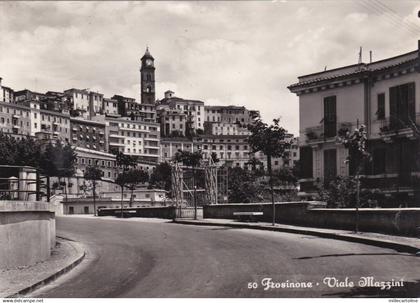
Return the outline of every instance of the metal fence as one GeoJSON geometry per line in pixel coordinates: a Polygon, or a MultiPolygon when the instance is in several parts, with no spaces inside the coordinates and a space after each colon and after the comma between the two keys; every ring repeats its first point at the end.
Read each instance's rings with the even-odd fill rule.
{"type": "Polygon", "coordinates": [[[0,165],[0,200],[9,200],[32,201],[44,201],[42,200],[50,201],[50,194],[49,177],[43,175],[35,168],[27,166],[0,165]]]}

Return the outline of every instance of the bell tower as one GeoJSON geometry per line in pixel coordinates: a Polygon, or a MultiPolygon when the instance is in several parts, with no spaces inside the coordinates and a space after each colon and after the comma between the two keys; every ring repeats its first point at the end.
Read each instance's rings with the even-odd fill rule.
{"type": "Polygon", "coordinates": [[[154,104],[156,99],[155,98],[155,74],[154,59],[150,53],[148,48],[146,48],[146,52],[141,59],[140,76],[140,90],[141,88],[140,95],[142,104],[154,104]]]}

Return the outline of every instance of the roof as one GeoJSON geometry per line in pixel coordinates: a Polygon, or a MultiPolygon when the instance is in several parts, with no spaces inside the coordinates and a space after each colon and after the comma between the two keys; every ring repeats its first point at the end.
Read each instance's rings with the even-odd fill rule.
{"type": "Polygon", "coordinates": [[[168,98],[164,98],[160,100],[161,104],[164,103],[162,104],[173,102],[180,102],[191,103],[195,103],[204,104],[204,101],[197,100],[185,99],[178,97],[173,96],[173,97],[168,98]]]}
{"type": "Polygon", "coordinates": [[[154,60],[153,56],[150,54],[148,47],[146,47],[146,49],[145,53],[141,59],[141,60],[149,58],[150,59],[154,60]]]}
{"type": "Polygon", "coordinates": [[[367,74],[371,72],[376,72],[385,70],[406,64],[415,62],[418,58],[418,54],[417,50],[408,53],[370,63],[363,63],[346,66],[324,71],[305,75],[298,77],[299,82],[293,84],[287,87],[292,91],[295,88],[317,83],[322,81],[326,81],[340,79],[349,77],[360,76],[367,74]]]}

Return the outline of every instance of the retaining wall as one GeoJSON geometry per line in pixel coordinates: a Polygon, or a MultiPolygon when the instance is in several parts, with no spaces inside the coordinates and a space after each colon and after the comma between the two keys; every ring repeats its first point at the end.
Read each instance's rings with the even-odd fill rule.
{"type": "MultiPolygon", "coordinates": [[[[172,206],[166,207],[152,207],[130,208],[123,208],[124,217],[148,217],[170,219],[174,219],[176,212],[176,208],[172,206]]],[[[103,208],[98,210],[98,216],[112,216],[121,217],[121,208],[103,208]]]]}
{"type": "MultiPolygon", "coordinates": [[[[276,222],[286,224],[307,226],[325,228],[345,229],[352,230],[355,228],[356,216],[356,209],[333,209],[319,208],[322,203],[314,201],[309,202],[288,202],[276,203],[276,222]]],[[[359,209],[359,229],[362,231],[368,231],[412,236],[418,235],[420,224],[420,208],[389,208],[385,209],[375,208],[364,209],[359,209]]],[[[263,216],[259,217],[261,221],[268,222],[272,221],[272,203],[263,203],[259,204],[230,204],[208,205],[203,208],[203,218],[235,219],[234,212],[249,211],[256,211],[263,212],[263,216]]]]}
{"type": "Polygon", "coordinates": [[[55,237],[56,235],[54,211],[49,203],[41,202],[19,201],[0,201],[0,269],[5,269],[30,265],[45,260],[50,257],[51,252],[55,245],[55,237]]]}

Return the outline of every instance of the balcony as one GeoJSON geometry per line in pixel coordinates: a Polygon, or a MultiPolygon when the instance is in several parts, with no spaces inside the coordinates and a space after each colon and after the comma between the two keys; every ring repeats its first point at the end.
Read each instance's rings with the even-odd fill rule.
{"type": "Polygon", "coordinates": [[[361,183],[364,188],[375,189],[380,189],[385,192],[393,192],[398,191],[402,189],[419,188],[420,184],[420,172],[414,171],[416,172],[407,172],[400,175],[397,173],[392,173],[372,175],[361,175],[361,183]]]}
{"type": "Polygon", "coordinates": [[[109,142],[109,145],[112,146],[121,147],[125,147],[125,144],[117,142],[109,142]]]}
{"type": "Polygon", "coordinates": [[[336,132],[335,136],[325,137],[324,132],[324,125],[320,125],[315,127],[310,127],[305,129],[306,139],[307,144],[311,145],[315,145],[320,144],[327,142],[335,142],[339,130],[343,130],[345,129],[351,131],[354,129],[355,125],[354,123],[348,122],[340,122],[336,124],[336,132]]]}
{"type": "Polygon", "coordinates": [[[109,137],[114,138],[120,138],[124,139],[126,137],[118,134],[111,134],[110,132],[109,137]]]}
{"type": "MultiPolygon", "coordinates": [[[[388,117],[387,119],[381,120],[376,121],[376,126],[379,127],[379,136],[386,142],[391,142],[393,137],[402,137],[411,138],[415,136],[414,129],[415,128],[414,121],[403,121],[397,118],[388,117]]],[[[415,117],[415,124],[420,125],[420,113],[417,113],[415,117]]]]}

